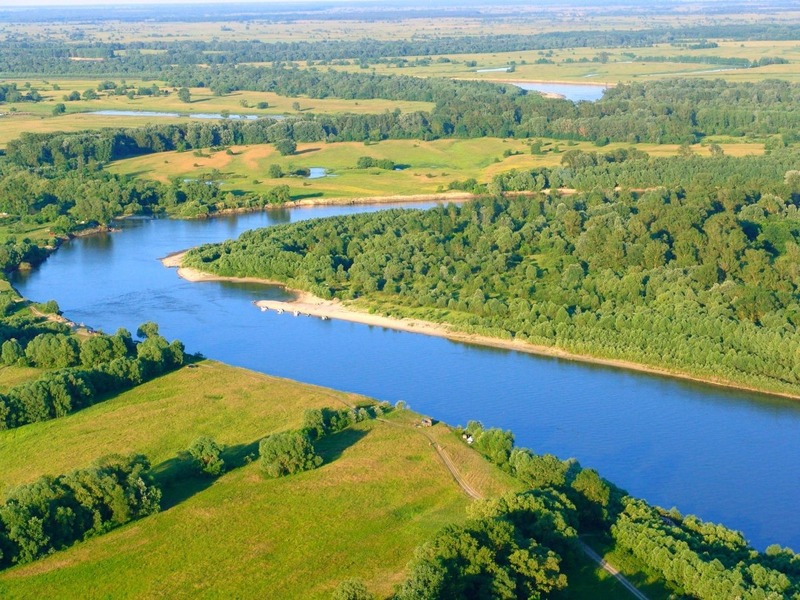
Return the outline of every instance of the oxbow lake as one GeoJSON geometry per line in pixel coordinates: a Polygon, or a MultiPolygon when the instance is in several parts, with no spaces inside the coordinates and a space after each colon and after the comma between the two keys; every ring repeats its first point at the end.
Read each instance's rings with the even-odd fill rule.
{"type": "Polygon", "coordinates": [[[188,283],[158,262],[164,255],[201,244],[235,237],[245,230],[313,218],[390,208],[353,206],[275,210],[203,220],[132,219],[119,222],[120,232],[79,239],[67,243],[34,272],[17,275],[13,282],[24,296],[39,301],[55,298],[68,318],[111,332],[122,326],[134,331],[143,321],[157,321],[165,337],[182,339],[190,351],[257,371],[392,401],[405,400],[413,409],[454,425],[477,419],[489,426],[513,430],[518,444],[565,458],[573,457],[639,497],[742,530],[758,549],[775,542],[800,550],[800,523],[795,510],[800,491],[800,402],[791,401],[617,369],[462,344],[443,339],[336,321],[258,311],[253,300],[286,298],[281,288],[220,282],[188,283]]]}

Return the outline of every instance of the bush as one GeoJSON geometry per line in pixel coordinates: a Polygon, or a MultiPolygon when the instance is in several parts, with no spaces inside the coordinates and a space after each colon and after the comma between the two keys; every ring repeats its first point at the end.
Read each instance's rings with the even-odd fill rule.
{"type": "Polygon", "coordinates": [[[322,458],[316,455],[312,443],[305,434],[298,432],[285,432],[271,435],[260,442],[259,449],[262,470],[270,477],[278,477],[289,475],[316,468],[322,464],[322,458]]]}
{"type": "Polygon", "coordinates": [[[340,583],[334,591],[332,595],[332,600],[374,600],[375,596],[369,592],[365,584],[360,579],[348,579],[340,583]]]}
{"type": "Polygon", "coordinates": [[[188,448],[188,452],[194,460],[196,465],[201,472],[210,475],[219,475],[223,473],[225,469],[224,461],[220,456],[222,449],[211,437],[203,436],[194,441],[188,448]]]}

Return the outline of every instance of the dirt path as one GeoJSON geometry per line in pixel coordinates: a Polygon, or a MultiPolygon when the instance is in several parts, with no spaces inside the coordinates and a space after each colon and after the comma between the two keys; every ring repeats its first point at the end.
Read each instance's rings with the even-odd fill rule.
{"type": "MultiPolygon", "coordinates": [[[[471,498],[475,500],[483,499],[483,495],[476,490],[463,478],[447,452],[430,434],[423,430],[417,429],[418,433],[427,439],[431,447],[433,447],[443,464],[459,487],[471,498]]],[[[631,595],[639,600],[648,600],[650,599],[616,569],[600,556],[589,546],[584,542],[579,540],[580,547],[587,557],[615,578],[631,595]]],[[[393,427],[409,428],[405,425],[393,422],[383,418],[377,418],[376,420],[393,427]]],[[[342,398],[327,394],[332,399],[350,408],[354,407],[342,398]]]]}
{"type": "Polygon", "coordinates": [[[460,474],[456,466],[443,447],[437,442],[430,435],[424,431],[420,431],[420,433],[427,438],[431,445],[435,450],[452,477],[467,495],[476,500],[482,499],[484,497],[470,485],[464,479],[460,474]]]}
{"type": "Polygon", "coordinates": [[[588,557],[616,579],[631,595],[640,600],[649,600],[647,596],[643,593],[620,573],[620,572],[599,555],[589,546],[584,541],[578,541],[582,550],[588,557]]]}

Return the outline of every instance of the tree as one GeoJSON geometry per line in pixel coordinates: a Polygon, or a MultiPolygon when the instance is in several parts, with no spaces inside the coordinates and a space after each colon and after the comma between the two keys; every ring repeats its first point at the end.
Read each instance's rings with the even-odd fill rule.
{"type": "Polygon", "coordinates": [[[64,103],[57,103],[54,107],[52,111],[52,115],[54,116],[58,116],[64,114],[66,111],[66,107],[64,103]]]}
{"type": "Polygon", "coordinates": [[[5,365],[13,365],[17,364],[19,360],[24,358],[25,354],[23,349],[19,342],[15,339],[11,339],[4,341],[0,350],[0,360],[5,365]]]}
{"type": "Polygon", "coordinates": [[[295,141],[289,138],[285,138],[275,142],[275,148],[282,156],[291,155],[296,152],[297,146],[295,141]]]}
{"type": "Polygon", "coordinates": [[[317,455],[309,439],[305,434],[298,432],[284,432],[271,435],[261,441],[259,447],[262,470],[271,477],[279,477],[313,469],[322,464],[322,458],[317,455]]]}
{"type": "Polygon", "coordinates": [[[280,178],[284,176],[283,170],[280,165],[276,164],[270,164],[268,171],[268,176],[271,178],[280,178]]]}
{"type": "Polygon", "coordinates": [[[182,102],[187,103],[191,103],[191,94],[190,90],[186,87],[181,87],[178,92],[178,99],[182,102]]]}
{"type": "Polygon", "coordinates": [[[76,365],[79,360],[80,347],[75,338],[61,334],[44,333],[37,336],[28,343],[25,352],[28,361],[39,368],[62,368],[76,365]]]}
{"type": "Polygon", "coordinates": [[[94,100],[98,98],[98,94],[95,90],[90,88],[90,89],[85,90],[82,95],[83,100],[94,100]]]}
{"type": "Polygon", "coordinates": [[[497,599],[540,598],[565,587],[567,583],[565,575],[560,573],[560,557],[550,549],[525,536],[508,520],[501,518],[485,518],[469,521],[463,526],[449,525],[438,533],[434,539],[418,548],[412,561],[410,577],[399,589],[396,598],[403,600],[419,600],[431,598],[493,598],[497,599]]]}
{"type": "Polygon", "coordinates": [[[292,103],[292,109],[295,111],[299,112],[301,109],[300,103],[296,101],[292,103]]]}
{"type": "Polygon", "coordinates": [[[375,596],[369,592],[365,584],[360,579],[351,578],[341,582],[334,591],[332,595],[332,600],[374,600],[375,596]]]}
{"type": "Polygon", "coordinates": [[[280,185],[271,189],[266,196],[266,201],[271,204],[282,204],[291,201],[290,189],[288,185],[280,185]]]}
{"type": "Polygon", "coordinates": [[[152,336],[157,336],[159,333],[158,325],[153,322],[145,322],[138,327],[136,332],[138,337],[143,338],[148,338],[152,336]]]}
{"type": "Polygon", "coordinates": [[[203,436],[198,438],[189,446],[188,451],[195,462],[200,471],[209,475],[219,475],[223,473],[225,469],[224,462],[220,455],[222,448],[211,438],[207,436],[203,436]]]}

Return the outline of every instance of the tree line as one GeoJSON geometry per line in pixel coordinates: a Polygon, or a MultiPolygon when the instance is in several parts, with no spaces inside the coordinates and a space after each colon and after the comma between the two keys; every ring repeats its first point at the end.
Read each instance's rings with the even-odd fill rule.
{"type": "Polygon", "coordinates": [[[63,326],[57,331],[42,331],[37,327],[17,323],[6,326],[0,332],[0,362],[5,365],[37,367],[48,371],[35,380],[19,384],[0,395],[0,430],[20,427],[27,424],[58,418],[92,405],[115,393],[132,388],[183,365],[186,359],[183,344],[177,340],[170,343],[159,333],[155,323],[145,323],[137,330],[144,340],[136,343],[127,330],[121,329],[114,335],[94,334],[81,341],[63,326]]]}
{"type": "Polygon", "coordinates": [[[53,166],[62,170],[161,151],[196,149],[246,143],[273,143],[287,138],[296,142],[375,141],[386,139],[417,139],[493,137],[535,138],[542,137],[570,140],[585,140],[603,144],[610,141],[690,144],[711,135],[753,136],[758,137],[781,135],[785,144],[795,141],[800,124],[800,85],[773,80],[756,83],[730,83],[722,81],[674,80],[620,85],[606,91],[603,99],[594,103],[549,99],[507,85],[356,73],[260,67],[240,67],[233,69],[199,69],[182,73],[171,82],[179,86],[207,86],[223,94],[236,90],[271,91],[289,96],[336,97],[349,99],[374,98],[427,101],[436,104],[430,112],[367,114],[303,115],[277,122],[269,117],[252,122],[230,121],[149,126],[135,129],[113,129],[96,132],[25,134],[8,144],[7,155],[13,164],[30,167],[53,166]]]}
{"type": "Polygon", "coordinates": [[[9,493],[0,508],[0,568],[30,562],[53,552],[66,548],[81,540],[101,534],[134,520],[158,512],[161,492],[152,480],[149,461],[142,455],[122,456],[111,455],[100,459],[90,467],[55,477],[44,476],[29,484],[17,487],[9,493]]]}

